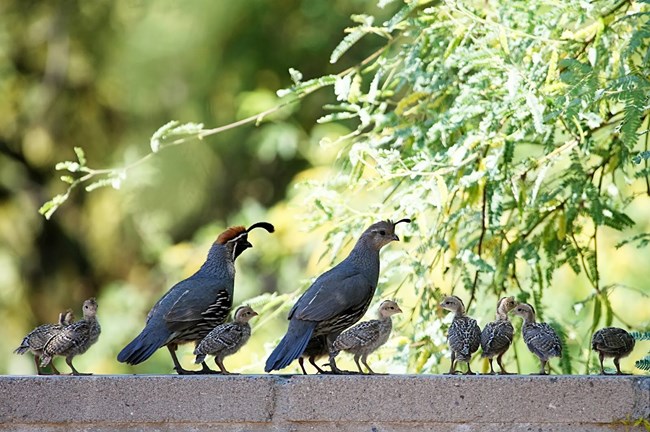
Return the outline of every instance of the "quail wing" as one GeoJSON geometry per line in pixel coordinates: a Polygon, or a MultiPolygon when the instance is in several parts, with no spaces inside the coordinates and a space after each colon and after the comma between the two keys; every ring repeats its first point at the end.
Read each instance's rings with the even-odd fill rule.
{"type": "MultiPolygon", "coordinates": [[[[183,281],[178,284],[174,288],[184,289],[184,291],[171,307],[164,317],[167,327],[172,331],[182,331],[194,327],[199,323],[203,321],[206,313],[212,313],[222,309],[225,318],[232,307],[232,294],[224,287],[219,287],[212,279],[204,278],[195,278],[183,281]],[[207,310],[204,305],[211,305],[207,310]],[[186,288],[183,286],[187,284],[186,288]]],[[[154,309],[159,306],[157,304],[154,309]]]]}
{"type": "Polygon", "coordinates": [[[532,323],[524,325],[524,339],[529,349],[540,358],[545,358],[557,356],[560,356],[562,351],[561,341],[553,328],[548,323],[532,323]]]}
{"type": "Polygon", "coordinates": [[[201,353],[204,354],[215,353],[227,350],[231,350],[238,347],[244,334],[242,326],[236,323],[228,323],[220,326],[216,328],[201,341],[195,352],[197,354],[201,353]]]}
{"type": "Polygon", "coordinates": [[[334,348],[340,350],[353,349],[363,347],[377,340],[380,335],[380,329],[381,323],[377,320],[370,320],[356,325],[339,335],[334,344],[334,348]]]}
{"type": "Polygon", "coordinates": [[[500,320],[488,323],[486,325],[481,333],[481,344],[484,354],[490,354],[499,353],[509,347],[512,342],[514,334],[514,329],[512,325],[509,321],[500,320]]]}
{"type": "Polygon", "coordinates": [[[90,326],[88,322],[81,320],[63,328],[58,332],[57,332],[52,336],[43,349],[45,353],[52,355],[65,353],[72,349],[84,344],[88,336],[90,330],[90,326]]]}
{"type": "Polygon", "coordinates": [[[321,275],[299,299],[289,313],[289,319],[294,318],[306,321],[327,321],[356,306],[367,302],[368,296],[373,290],[373,284],[353,267],[348,268],[339,265],[321,275]]]}
{"type": "Polygon", "coordinates": [[[465,316],[455,318],[449,328],[448,335],[448,341],[450,348],[461,356],[466,358],[471,356],[473,352],[477,351],[480,344],[481,333],[476,320],[465,316]]]}

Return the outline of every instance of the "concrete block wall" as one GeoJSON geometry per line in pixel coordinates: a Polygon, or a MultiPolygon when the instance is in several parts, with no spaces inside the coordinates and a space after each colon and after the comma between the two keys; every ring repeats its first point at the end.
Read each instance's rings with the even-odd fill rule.
{"type": "Polygon", "coordinates": [[[584,432],[617,430],[624,431],[646,430],[628,425],[641,418],[650,418],[650,377],[628,376],[467,376],[413,375],[376,376],[285,376],[281,375],[181,376],[124,375],[79,377],[65,376],[0,376],[0,431],[164,431],[192,432],[205,430],[224,431],[361,431],[370,432],[393,431],[487,431],[584,432]]]}

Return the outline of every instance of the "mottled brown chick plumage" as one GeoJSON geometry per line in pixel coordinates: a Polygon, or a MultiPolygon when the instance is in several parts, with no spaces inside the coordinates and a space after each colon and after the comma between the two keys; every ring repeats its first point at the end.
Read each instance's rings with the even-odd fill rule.
{"type": "Polygon", "coordinates": [[[603,362],[605,357],[612,357],[618,374],[622,374],[620,367],[619,360],[624,357],[628,356],[633,350],[635,345],[635,338],[623,329],[615,327],[606,327],[595,332],[592,338],[592,350],[598,352],[601,370],[601,374],[606,374],[604,369],[603,362]]]}
{"type": "Polygon", "coordinates": [[[480,345],[481,331],[475,319],[465,315],[465,308],[464,304],[460,298],[456,296],[449,296],[444,298],[441,303],[441,307],[454,313],[454,318],[448,330],[448,342],[451,353],[451,362],[449,374],[455,374],[456,362],[461,361],[467,363],[467,370],[466,374],[473,374],[470,365],[472,354],[477,351],[480,345]]]}
{"type": "Polygon", "coordinates": [[[76,356],[85,353],[98,339],[101,332],[101,328],[96,316],[97,308],[97,304],[96,299],[92,298],[85,301],[83,305],[83,319],[64,327],[53,336],[43,348],[43,354],[41,360],[41,366],[43,367],[50,363],[54,356],[62,356],[66,358],[66,362],[71,369],[73,375],[90,375],[78,372],[72,363],[72,359],[76,356]]]}

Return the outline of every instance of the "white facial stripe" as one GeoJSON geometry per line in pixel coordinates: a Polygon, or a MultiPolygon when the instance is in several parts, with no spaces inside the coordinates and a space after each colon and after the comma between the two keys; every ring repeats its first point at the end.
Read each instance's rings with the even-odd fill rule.
{"type": "Polygon", "coordinates": [[[246,237],[248,233],[247,232],[243,232],[236,237],[228,241],[227,243],[234,242],[235,242],[239,241],[242,237],[246,237]]]}

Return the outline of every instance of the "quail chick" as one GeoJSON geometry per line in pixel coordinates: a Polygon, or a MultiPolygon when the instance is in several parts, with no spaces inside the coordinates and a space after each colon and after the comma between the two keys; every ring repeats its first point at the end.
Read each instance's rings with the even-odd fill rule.
{"type": "Polygon", "coordinates": [[[598,353],[601,369],[601,374],[606,374],[603,365],[603,361],[605,357],[614,357],[613,361],[616,367],[618,376],[622,374],[619,363],[620,359],[629,355],[635,347],[635,339],[626,331],[620,328],[614,327],[606,327],[595,332],[592,338],[592,349],[598,353]]]}
{"type": "Polygon", "coordinates": [[[481,332],[476,320],[465,315],[465,308],[464,304],[460,298],[456,296],[449,296],[444,298],[441,303],[441,307],[454,313],[455,315],[451,324],[448,330],[448,342],[451,352],[451,364],[449,374],[455,374],[456,362],[461,361],[467,363],[467,370],[466,374],[473,374],[470,365],[471,355],[478,350],[480,344],[481,332]]]}
{"type": "Polygon", "coordinates": [[[308,375],[304,365],[304,361],[306,357],[308,360],[317,371],[319,373],[325,373],[316,363],[316,360],[323,357],[328,356],[329,352],[327,341],[327,337],[321,334],[320,336],[312,337],[306,347],[298,361],[304,375],[308,375]]]}
{"type": "Polygon", "coordinates": [[[43,349],[43,354],[41,360],[41,366],[43,367],[50,363],[55,355],[66,357],[66,363],[70,366],[73,375],[91,375],[78,372],[72,363],[72,359],[76,356],[84,353],[97,341],[101,331],[101,328],[96,316],[97,308],[97,304],[96,299],[92,298],[85,301],[83,305],[83,319],[82,319],[64,327],[50,338],[43,349]]]}
{"type": "Polygon", "coordinates": [[[145,326],[141,333],[120,352],[117,358],[119,362],[135,365],[147,360],[159,348],[166,346],[172,358],[174,369],[178,374],[215,373],[206,363],[202,363],[203,368],[198,371],[187,370],[182,367],[176,355],[178,344],[200,341],[217,326],[225,322],[231,312],[234,292],[235,268],[235,259],[252,245],[248,240],[248,235],[253,229],[262,228],[271,233],[275,231],[273,225],[266,222],[258,222],[247,228],[240,226],[230,227],[220,234],[209,250],[206,260],[197,272],[188,278],[177,283],[154,305],[147,317],[145,326]]]}
{"type": "Polygon", "coordinates": [[[494,375],[493,362],[495,356],[498,364],[501,369],[501,374],[507,374],[502,362],[502,357],[508,349],[513,341],[514,329],[508,317],[508,312],[516,307],[517,303],[513,297],[502,297],[497,304],[496,320],[487,324],[481,332],[481,337],[482,357],[489,359],[490,369],[490,373],[494,375]]]}
{"type": "Polygon", "coordinates": [[[540,375],[546,375],[546,365],[550,358],[561,356],[562,348],[561,342],[556,332],[549,324],[536,322],[534,308],[530,305],[526,303],[520,303],[514,308],[513,313],[523,318],[524,322],[522,329],[523,338],[529,350],[539,358],[541,363],[540,375]]]}
{"type": "MultiPolygon", "coordinates": [[[[395,232],[396,225],[402,222],[410,222],[409,218],[394,222],[388,220],[374,223],[364,231],[348,256],[336,266],[319,276],[309,288],[301,296],[288,314],[289,326],[285,335],[267,359],[265,366],[265,372],[283,369],[302,355],[312,337],[324,335],[330,348],[337,336],[344,330],[359,321],[367,311],[377,286],[380,268],[379,251],[388,244],[399,239],[395,232]]],[[[338,368],[334,358],[330,355],[329,362],[332,373],[346,373],[338,368]]]]}
{"type": "MultiPolygon", "coordinates": [[[[70,325],[74,320],[74,313],[69,309],[59,314],[59,322],[56,324],[47,324],[39,326],[28,334],[23,340],[20,346],[13,352],[21,355],[30,350],[34,355],[34,359],[38,375],[45,375],[40,366],[40,359],[43,354],[43,349],[49,340],[64,327],[70,325]]],[[[52,362],[51,366],[52,370],[55,374],[60,374],[52,362]]]]}
{"type": "Polygon", "coordinates": [[[250,319],[259,314],[248,306],[243,306],[238,308],[235,314],[234,322],[230,323],[222,324],[213,329],[197,346],[194,352],[196,356],[195,364],[203,363],[207,355],[214,355],[216,363],[223,374],[230,374],[223,364],[223,359],[227,356],[234,354],[247,342],[251,334],[250,319]]]}
{"type": "Polygon", "coordinates": [[[333,343],[331,357],[336,357],[340,351],[345,351],[354,354],[354,360],[361,374],[365,373],[360,365],[359,360],[364,364],[370,374],[376,374],[367,363],[367,356],[388,341],[392,328],[392,321],[391,317],[395,314],[402,312],[396,302],[390,300],[386,300],[381,303],[378,313],[378,319],[368,321],[357,324],[339,335],[333,343]]]}

